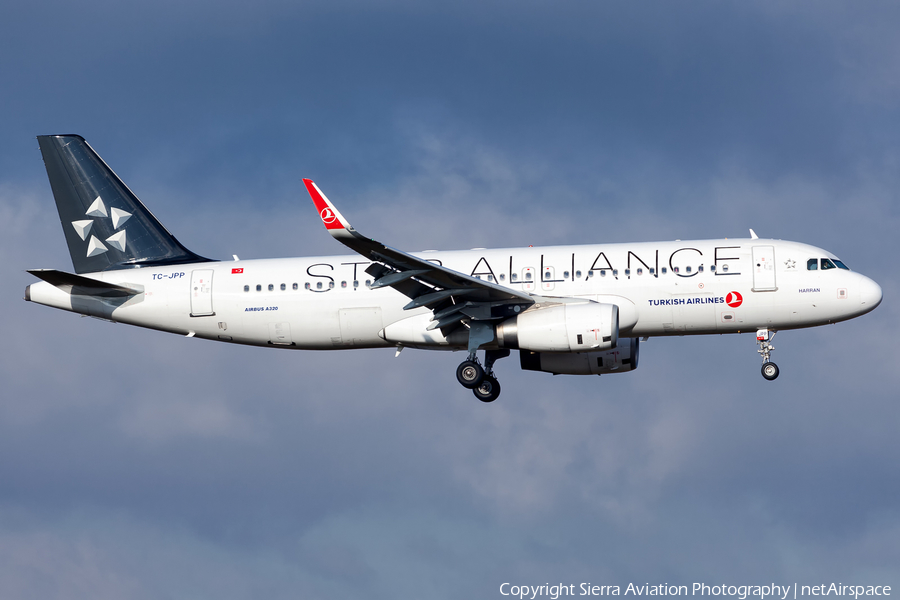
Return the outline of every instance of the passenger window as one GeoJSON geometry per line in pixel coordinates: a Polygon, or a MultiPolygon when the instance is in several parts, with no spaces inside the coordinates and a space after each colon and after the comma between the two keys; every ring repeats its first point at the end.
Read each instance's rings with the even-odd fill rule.
{"type": "Polygon", "coordinates": [[[637,271],[637,275],[642,275],[643,271],[642,268],[638,268],[637,271]]]}
{"type": "Polygon", "coordinates": [[[322,289],[322,283],[321,281],[316,283],[316,288],[320,290],[322,289]]]}
{"type": "Polygon", "coordinates": [[[306,282],[305,285],[305,289],[307,290],[311,290],[311,286],[309,282],[306,282]]]}
{"type": "Polygon", "coordinates": [[[256,285],[256,290],[257,292],[261,292],[262,290],[262,286],[259,284],[256,285]]]}
{"type": "Polygon", "coordinates": [[[353,283],[353,288],[356,289],[358,288],[359,284],[358,280],[354,280],[353,283]]]}
{"type": "Polygon", "coordinates": [[[835,267],[834,263],[832,263],[830,259],[825,258],[821,258],[821,266],[822,270],[834,269],[835,267]]]}
{"type": "Polygon", "coordinates": [[[723,264],[722,270],[723,272],[727,272],[729,269],[728,265],[726,263],[724,266],[723,264]]]}
{"type": "Polygon", "coordinates": [[[487,277],[487,278],[489,282],[493,282],[493,276],[489,274],[487,277]]]}
{"type": "Polygon", "coordinates": [[[517,281],[518,277],[519,276],[515,273],[512,273],[511,276],[511,281],[517,281]]]}
{"type": "Polygon", "coordinates": [[[666,267],[662,267],[664,268],[661,268],[661,274],[663,274],[663,275],[667,273],[667,271],[666,267]]]}
{"type": "Polygon", "coordinates": [[[714,273],[716,269],[716,267],[715,265],[711,265],[710,268],[710,272],[714,273]]]}
{"type": "Polygon", "coordinates": [[[686,273],[691,273],[691,268],[692,270],[691,266],[686,266],[686,273]]]}
{"type": "Polygon", "coordinates": [[[286,285],[287,284],[284,283],[280,284],[280,289],[283,291],[287,290],[286,289],[286,285]]]}
{"type": "Polygon", "coordinates": [[[563,277],[564,279],[568,279],[570,275],[569,271],[564,271],[563,273],[563,277]]]}
{"type": "Polygon", "coordinates": [[[613,275],[614,276],[618,276],[618,271],[617,269],[613,269],[612,273],[613,275]]]}
{"type": "Polygon", "coordinates": [[[298,283],[293,283],[292,285],[292,289],[296,291],[299,287],[298,283]]]}
{"type": "Polygon", "coordinates": [[[365,282],[366,287],[370,287],[371,285],[371,280],[368,280],[368,278],[365,282]]]}
{"type": "Polygon", "coordinates": [[[699,266],[698,267],[698,273],[702,273],[704,271],[704,267],[705,266],[701,265],[699,266]]]}
{"type": "Polygon", "coordinates": [[[347,282],[346,281],[342,281],[341,283],[341,287],[344,288],[348,287],[347,286],[347,282]]]}
{"type": "Polygon", "coordinates": [[[499,276],[499,280],[501,281],[505,281],[505,274],[500,273],[502,274],[499,276]]]}
{"type": "Polygon", "coordinates": [[[818,266],[818,260],[814,258],[813,259],[809,259],[807,263],[807,269],[810,270],[817,270],[818,266]]]}
{"type": "Polygon", "coordinates": [[[600,273],[601,277],[605,277],[606,275],[606,270],[601,270],[600,273]]]}
{"type": "Polygon", "coordinates": [[[583,273],[579,270],[575,273],[576,278],[581,278],[582,274],[583,273]]]}
{"type": "Polygon", "coordinates": [[[527,272],[525,276],[525,279],[530,281],[532,278],[532,274],[531,272],[527,272]]]}
{"type": "Polygon", "coordinates": [[[628,276],[630,276],[630,269],[626,269],[625,271],[625,275],[628,276]]]}
{"type": "Polygon", "coordinates": [[[649,274],[652,275],[656,274],[655,273],[655,268],[650,268],[649,270],[649,274]]]}
{"type": "Polygon", "coordinates": [[[333,289],[334,287],[334,283],[335,282],[331,281],[329,283],[329,289],[333,289]]]}
{"type": "Polygon", "coordinates": [[[593,277],[594,275],[594,271],[592,270],[588,272],[588,277],[593,277]]]}
{"type": "Polygon", "coordinates": [[[249,292],[250,288],[249,285],[245,285],[244,288],[244,292],[249,292]]]}
{"type": "Polygon", "coordinates": [[[274,291],[274,285],[272,284],[268,284],[268,291],[274,291]]]}
{"type": "Polygon", "coordinates": [[[674,273],[679,273],[679,267],[674,267],[673,270],[674,273]]]}

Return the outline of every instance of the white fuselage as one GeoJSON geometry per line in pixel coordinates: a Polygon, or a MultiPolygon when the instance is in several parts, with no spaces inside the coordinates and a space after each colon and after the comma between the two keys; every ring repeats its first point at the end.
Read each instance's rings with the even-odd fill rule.
{"type": "MultiPolygon", "coordinates": [[[[808,260],[836,257],[822,249],[789,241],[754,239],[710,240],[413,253],[422,258],[463,273],[535,295],[539,302],[556,298],[580,298],[619,305],[620,337],[730,333],[810,327],[849,319],[872,310],[881,300],[880,287],[866,276],[842,268],[808,270],[808,260]]],[[[159,330],[234,343],[302,349],[333,349],[408,346],[442,349],[464,348],[466,344],[445,340],[439,331],[425,332],[432,313],[425,308],[403,311],[410,299],[391,288],[368,289],[373,278],[364,272],[370,262],[356,255],[204,263],[105,271],[84,276],[143,290],[143,294],[124,300],[71,295],[43,281],[30,285],[30,300],[65,310],[159,330]]]]}

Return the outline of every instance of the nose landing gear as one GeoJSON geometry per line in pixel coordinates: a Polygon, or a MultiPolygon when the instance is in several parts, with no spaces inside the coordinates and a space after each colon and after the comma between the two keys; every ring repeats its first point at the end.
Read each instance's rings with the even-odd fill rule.
{"type": "Polygon", "coordinates": [[[777,332],[771,332],[767,329],[759,329],[757,332],[757,342],[759,346],[758,352],[762,357],[763,363],[761,369],[762,376],[767,380],[771,381],[777,378],[779,374],[779,368],[775,363],[770,361],[770,353],[775,349],[771,342],[777,332]]]}

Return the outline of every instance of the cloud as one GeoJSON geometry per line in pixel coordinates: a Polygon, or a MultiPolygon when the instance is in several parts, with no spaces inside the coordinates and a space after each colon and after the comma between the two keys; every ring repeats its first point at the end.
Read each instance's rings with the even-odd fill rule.
{"type": "Polygon", "coordinates": [[[860,580],[897,585],[895,476],[897,327],[897,158],[891,39],[893,8],[761,4],[733,7],[704,2],[694,7],[516,4],[429,6],[399,2],[373,7],[347,2],[337,5],[265,3],[250,10],[233,4],[130,7],[100,3],[45,12],[23,4],[0,27],[0,71],[8,88],[0,189],[0,254],[2,266],[0,379],[0,595],[14,597],[487,597],[502,583],[734,580],[860,580]],[[636,373],[581,378],[522,372],[515,356],[496,364],[505,392],[494,405],[482,405],[452,379],[461,354],[407,351],[289,352],[217,344],[83,318],[23,302],[28,267],[69,268],[70,263],[33,135],[79,131],[188,248],[215,258],[344,254],[346,250],[323,231],[299,180],[311,175],[360,231],[395,247],[414,250],[746,236],[750,226],[763,237],[794,239],[826,248],[883,285],[886,300],[874,313],[844,324],[778,334],[775,356],[783,371],[775,383],[763,382],[750,336],[656,337],[643,345],[636,373]],[[25,38],[41,24],[42,43],[25,38]]]}

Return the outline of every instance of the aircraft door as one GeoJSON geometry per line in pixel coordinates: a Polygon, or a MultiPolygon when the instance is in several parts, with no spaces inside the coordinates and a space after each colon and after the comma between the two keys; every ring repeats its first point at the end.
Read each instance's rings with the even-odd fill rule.
{"type": "Polygon", "coordinates": [[[527,292],[531,292],[535,291],[535,269],[532,267],[525,267],[522,271],[523,290],[527,292]]]}
{"type": "Polygon", "coordinates": [[[212,303],[212,282],[214,270],[210,269],[192,270],[191,281],[191,317],[210,316],[215,314],[212,303]]]}
{"type": "Polygon", "coordinates": [[[554,288],[555,275],[555,271],[554,267],[545,265],[541,280],[541,287],[542,291],[552,291],[554,288]]]}
{"type": "Polygon", "coordinates": [[[774,246],[755,246],[752,248],[753,268],[753,286],[752,291],[757,292],[777,290],[776,281],[774,250],[774,246]]]}

